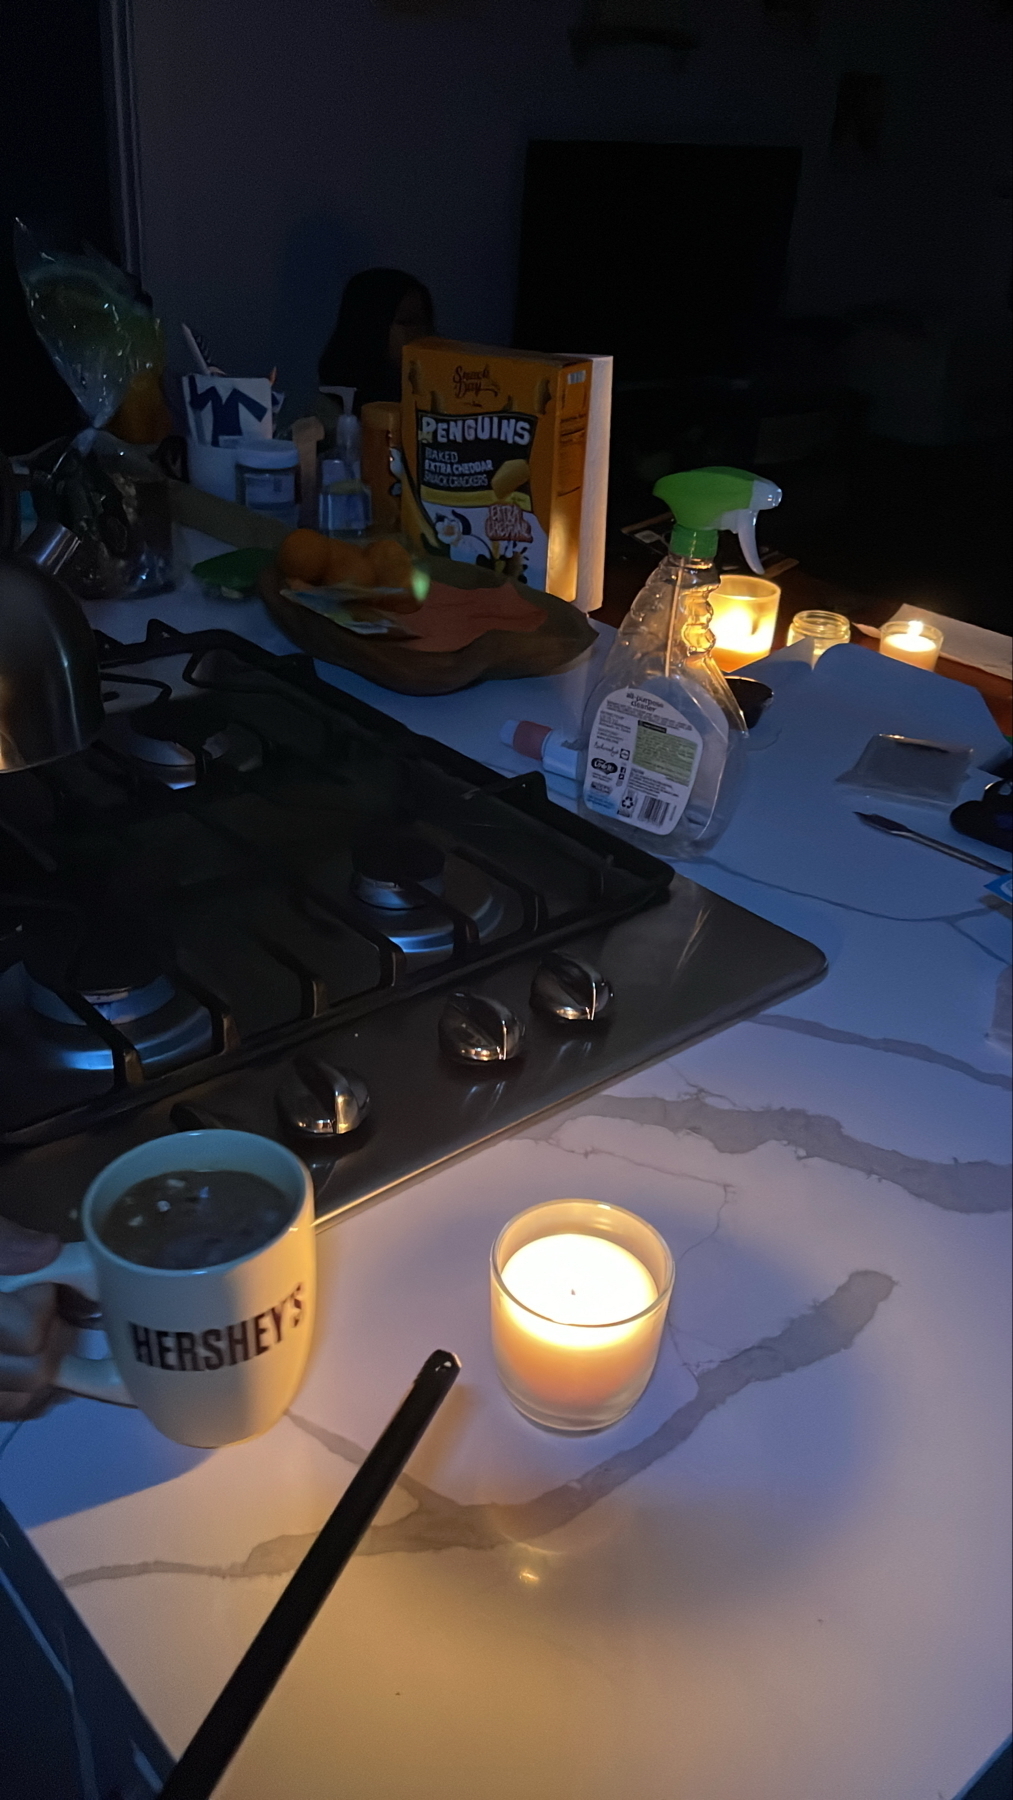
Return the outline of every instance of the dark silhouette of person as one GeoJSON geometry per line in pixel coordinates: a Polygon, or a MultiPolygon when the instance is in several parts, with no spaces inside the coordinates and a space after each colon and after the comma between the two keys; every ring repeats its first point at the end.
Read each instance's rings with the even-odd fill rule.
{"type": "Polygon", "coordinates": [[[358,414],[363,403],[375,400],[401,400],[401,354],[405,344],[434,332],[433,303],[428,289],[415,277],[399,269],[375,268],[357,273],[346,283],[334,329],[318,361],[319,385],[355,388],[354,410],[358,414]]]}

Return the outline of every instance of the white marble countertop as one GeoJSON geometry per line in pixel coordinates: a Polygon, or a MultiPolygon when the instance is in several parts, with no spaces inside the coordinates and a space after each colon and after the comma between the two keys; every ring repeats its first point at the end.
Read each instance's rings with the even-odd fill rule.
{"type": "MultiPolygon", "coordinates": [[[[853,648],[828,653],[815,671],[773,664],[779,698],[751,740],[749,785],[735,821],[693,877],[820,944],[831,963],[821,986],[342,1220],[319,1238],[324,1303],[310,1373],[291,1414],[264,1438],[212,1454],[168,1444],[139,1415],[75,1399],[6,1434],[0,1453],[0,1493],[171,1751],[180,1752],[425,1355],[439,1344],[461,1354],[465,1372],[402,1482],[326,1605],[219,1791],[252,1800],[283,1792],[377,1800],[727,1800],[952,1800],[1009,1732],[1009,1056],[986,1039],[1009,930],[975,869],[869,832],[850,817],[861,800],[833,782],[877,729],[972,743],[983,758],[1003,744],[975,691],[853,648]],[[488,1340],[487,1251],[505,1218],[539,1199],[578,1194],[620,1202],[653,1221],[679,1265],[668,1333],[653,1383],[628,1420],[595,1438],[562,1439],[527,1424],[498,1389],[488,1340]]],[[[400,719],[506,771],[530,766],[497,741],[507,715],[575,727],[589,675],[581,666],[549,681],[492,684],[433,702],[392,695],[334,669],[321,674],[400,719]]],[[[100,621],[119,638],[141,637],[148,610],[187,630],[221,623],[274,649],[289,648],[256,602],[210,605],[189,586],[156,602],[104,606],[100,621]]],[[[944,814],[889,803],[888,811],[955,843],[944,814]]]]}

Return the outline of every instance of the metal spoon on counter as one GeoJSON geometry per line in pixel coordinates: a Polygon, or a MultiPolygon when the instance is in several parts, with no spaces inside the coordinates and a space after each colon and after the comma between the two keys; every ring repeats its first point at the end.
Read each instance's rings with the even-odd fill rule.
{"type": "Polygon", "coordinates": [[[973,854],[949,845],[917,831],[900,822],[883,815],[858,812],[855,816],[863,822],[880,831],[916,842],[955,859],[1000,876],[1008,876],[1012,871],[973,854]]]}

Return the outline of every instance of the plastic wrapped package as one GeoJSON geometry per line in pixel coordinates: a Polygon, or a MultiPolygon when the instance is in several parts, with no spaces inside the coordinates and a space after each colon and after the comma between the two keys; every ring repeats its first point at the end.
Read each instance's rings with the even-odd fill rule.
{"type": "Polygon", "coordinates": [[[32,497],[40,520],[54,519],[74,529],[82,547],[61,577],[82,598],[122,597],[163,591],[173,584],[173,561],[167,485],[163,473],[141,452],[101,429],[122,411],[128,414],[128,429],[160,431],[167,418],[153,403],[125,407],[127,396],[155,383],[163,352],[160,326],[136,281],[95,251],[47,247],[18,221],[15,230],[15,260],[32,322],[55,366],[84,411],[89,424],[73,438],[41,447],[30,459],[32,497]]]}
{"type": "MultiPolygon", "coordinates": [[[[157,365],[159,336],[152,310],[136,281],[94,250],[73,251],[47,247],[18,220],[14,236],[15,261],[32,323],[56,368],[83,409],[92,431],[109,423],[138,374],[157,365]]],[[[78,448],[87,451],[91,442],[79,442],[78,448]]]]}
{"type": "Polygon", "coordinates": [[[854,766],[836,778],[838,783],[866,793],[888,793],[903,799],[933,804],[952,804],[957,799],[973,759],[971,747],[910,738],[897,734],[878,734],[869,740],[854,766]]]}
{"type": "Polygon", "coordinates": [[[164,592],[174,585],[175,573],[168,483],[161,469],[142,451],[99,431],[84,454],[75,443],[55,442],[28,457],[32,497],[39,520],[53,519],[70,527],[81,540],[81,547],[61,573],[61,579],[81,599],[127,598],[164,592]]]}

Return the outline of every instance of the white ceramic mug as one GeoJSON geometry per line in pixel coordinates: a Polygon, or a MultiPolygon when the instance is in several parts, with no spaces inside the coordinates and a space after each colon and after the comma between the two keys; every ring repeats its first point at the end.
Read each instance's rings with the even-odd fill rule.
{"type": "Polygon", "coordinates": [[[161,1137],[136,1147],[108,1164],[90,1184],[81,1206],[84,1241],[66,1245],[54,1262],[28,1274],[0,1277],[0,1292],[10,1292],[46,1281],[65,1284],[100,1303],[112,1356],[98,1361],[71,1354],[62,1359],[54,1384],[75,1394],[139,1407],[165,1436],[190,1446],[215,1447],[247,1439],[268,1429],[284,1413],[300,1386],[310,1346],[315,1308],[314,1192],[311,1175],[297,1156],[272,1140],[238,1130],[200,1130],[161,1137]],[[199,1269],[163,1269],[130,1262],[106,1247],[99,1233],[111,1205],[134,1183],[160,1174],[190,1169],[228,1169],[254,1174],[278,1187],[293,1204],[290,1222],[264,1245],[231,1262],[199,1269]]]}

